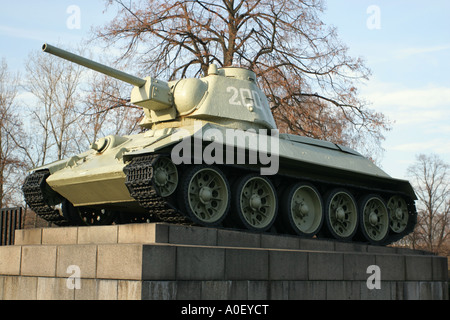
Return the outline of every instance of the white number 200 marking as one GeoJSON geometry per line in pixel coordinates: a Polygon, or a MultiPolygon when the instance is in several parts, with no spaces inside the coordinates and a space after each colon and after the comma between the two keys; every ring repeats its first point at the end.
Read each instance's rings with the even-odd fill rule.
{"type": "Polygon", "coordinates": [[[233,94],[229,100],[229,104],[239,106],[243,105],[247,107],[252,107],[261,108],[261,106],[258,93],[254,90],[250,91],[250,89],[242,88],[239,91],[237,88],[233,87],[228,87],[226,91],[233,94]]]}

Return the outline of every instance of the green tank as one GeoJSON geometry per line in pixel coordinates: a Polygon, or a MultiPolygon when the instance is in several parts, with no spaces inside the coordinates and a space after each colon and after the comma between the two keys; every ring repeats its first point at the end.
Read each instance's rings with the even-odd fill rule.
{"type": "Polygon", "coordinates": [[[258,86],[255,72],[241,68],[210,66],[208,75],[202,78],[191,78],[168,82],[150,77],[142,79],[108,67],[49,45],[45,43],[43,51],[132,84],[131,103],[143,108],[144,117],[140,125],[146,130],[140,134],[125,136],[108,136],[93,142],[89,151],[31,170],[22,187],[26,203],[41,217],[60,226],[79,225],[102,225],[124,223],[164,222],[287,234],[309,237],[325,237],[345,241],[359,241],[379,245],[386,245],[402,238],[414,229],[417,219],[415,204],[416,196],[408,181],[394,179],[356,151],[334,143],[288,134],[279,134],[266,97],[258,86]]]}

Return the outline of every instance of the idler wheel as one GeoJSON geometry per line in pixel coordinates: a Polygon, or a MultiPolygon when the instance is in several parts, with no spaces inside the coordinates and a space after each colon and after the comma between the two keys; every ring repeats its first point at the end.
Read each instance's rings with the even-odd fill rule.
{"type": "Polygon", "coordinates": [[[156,161],[152,164],[153,168],[153,180],[154,184],[158,191],[158,195],[162,197],[168,197],[174,193],[178,185],[178,172],[177,168],[173,162],[169,158],[165,157],[158,157],[156,161]]]}
{"type": "Polygon", "coordinates": [[[402,233],[406,228],[408,224],[409,215],[408,207],[406,201],[402,197],[398,196],[393,196],[388,200],[387,205],[388,210],[390,214],[390,229],[395,233],[402,233]]]}

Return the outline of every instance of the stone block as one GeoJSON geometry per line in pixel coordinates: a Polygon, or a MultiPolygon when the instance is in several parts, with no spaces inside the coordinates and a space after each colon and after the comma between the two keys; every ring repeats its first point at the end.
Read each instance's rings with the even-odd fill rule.
{"type": "Polygon", "coordinates": [[[268,281],[248,281],[248,300],[268,300],[269,296],[269,292],[270,282],[268,281]]]}
{"type": "Polygon", "coordinates": [[[36,300],[37,277],[31,277],[9,276],[4,277],[3,285],[2,300],[36,300]]]}
{"type": "Polygon", "coordinates": [[[325,300],[327,295],[327,290],[326,281],[290,281],[289,286],[289,300],[325,300]]]}
{"type": "Polygon", "coordinates": [[[392,287],[391,282],[387,281],[381,281],[380,287],[382,288],[378,289],[369,289],[367,285],[367,282],[361,280],[360,285],[361,295],[360,293],[361,300],[391,300],[392,298],[391,294],[392,290],[391,285],[392,287]]]}
{"type": "Polygon", "coordinates": [[[67,279],[61,278],[56,278],[38,277],[37,282],[37,300],[74,300],[75,296],[75,289],[69,289],[67,286],[67,279]]]}
{"type": "Polygon", "coordinates": [[[356,281],[359,280],[365,280],[371,275],[367,273],[367,268],[372,265],[375,265],[375,256],[370,254],[356,253],[346,253],[343,255],[344,261],[343,269],[344,275],[344,280],[356,281]]]}
{"type": "Polygon", "coordinates": [[[377,246],[372,245],[368,245],[367,247],[367,251],[368,253],[379,254],[397,254],[398,252],[398,248],[391,247],[377,246]]]}
{"type": "Polygon", "coordinates": [[[254,248],[261,248],[261,235],[256,233],[250,233],[230,230],[217,229],[217,245],[220,246],[231,247],[254,248]]]}
{"type": "Polygon", "coordinates": [[[67,278],[73,274],[73,270],[67,270],[71,266],[75,266],[79,269],[80,273],[80,277],[85,278],[96,278],[97,258],[97,245],[76,245],[58,246],[57,256],[56,277],[67,278]]]}
{"type": "Polygon", "coordinates": [[[401,301],[399,300],[404,300],[403,294],[404,296],[404,290],[403,281],[391,281],[391,299],[394,300],[401,301]]]}
{"type": "Polygon", "coordinates": [[[4,276],[0,276],[0,301],[3,300],[4,300],[3,297],[4,280],[5,278],[4,276]]]}
{"type": "Polygon", "coordinates": [[[15,245],[30,245],[41,244],[42,234],[42,229],[38,228],[39,229],[25,229],[15,230],[15,236],[14,241],[15,245]]]}
{"type": "Polygon", "coordinates": [[[225,272],[225,249],[221,248],[201,247],[185,247],[181,246],[177,248],[176,267],[176,279],[181,280],[223,280],[225,272]]]}
{"type": "Polygon", "coordinates": [[[97,272],[97,278],[102,279],[140,280],[142,277],[142,268],[143,246],[138,244],[119,244],[115,245],[98,245],[97,272]]]}
{"type": "Polygon", "coordinates": [[[115,225],[110,226],[102,226],[101,228],[97,227],[78,227],[78,244],[114,244],[118,243],[118,232],[119,226],[115,225]]]}
{"type": "Polygon", "coordinates": [[[9,276],[4,278],[3,291],[3,300],[37,300],[37,277],[27,277],[13,276],[9,276]]]}
{"type": "Polygon", "coordinates": [[[447,258],[445,257],[441,257],[437,256],[435,257],[431,257],[432,261],[433,276],[433,280],[438,281],[446,281],[448,278],[448,265],[447,258]]]}
{"type": "Polygon", "coordinates": [[[415,281],[407,281],[403,282],[403,296],[404,300],[419,300],[420,294],[419,295],[420,289],[419,282],[415,281]]]}
{"type": "Polygon", "coordinates": [[[118,232],[118,243],[125,243],[123,244],[132,243],[147,244],[164,243],[168,243],[168,232],[169,226],[165,224],[154,223],[148,224],[145,223],[141,224],[135,224],[119,225],[118,232]]]}
{"type": "Polygon", "coordinates": [[[289,287],[290,281],[271,281],[270,284],[270,295],[269,299],[272,300],[288,300],[289,298],[289,287]]]}
{"type": "Polygon", "coordinates": [[[344,253],[334,253],[312,252],[308,252],[308,276],[309,280],[344,280],[344,253]]]}
{"type": "Polygon", "coordinates": [[[229,293],[231,285],[231,281],[202,281],[201,284],[201,299],[204,300],[228,300],[229,298],[229,293]]]}
{"type": "Polygon", "coordinates": [[[420,250],[415,250],[408,248],[392,248],[390,249],[395,250],[396,254],[405,255],[423,255],[424,253],[424,251],[420,250]]]}
{"type": "Polygon", "coordinates": [[[317,251],[328,251],[330,252],[335,251],[335,242],[326,240],[310,239],[300,239],[300,245],[299,243],[300,250],[317,251]]]}
{"type": "Polygon", "coordinates": [[[48,245],[69,244],[77,244],[78,232],[78,227],[65,227],[63,228],[46,228],[42,229],[42,245],[50,244],[48,245]]]}
{"type": "Polygon", "coordinates": [[[22,246],[21,275],[28,276],[36,276],[51,277],[55,277],[56,273],[56,268],[57,246],[51,245],[47,245],[45,246],[22,246]]]}
{"type": "Polygon", "coordinates": [[[118,280],[118,300],[141,300],[142,292],[142,282],[140,281],[118,280]]]}
{"type": "Polygon", "coordinates": [[[440,282],[442,283],[443,291],[443,300],[448,300],[450,299],[449,294],[450,296],[450,292],[449,283],[447,282],[440,282]]]}
{"type": "Polygon", "coordinates": [[[432,287],[432,283],[430,282],[419,282],[419,299],[422,300],[432,300],[433,296],[432,287]]]}
{"type": "Polygon", "coordinates": [[[308,280],[308,253],[304,252],[292,251],[273,251],[269,251],[269,280],[308,280]]]}
{"type": "Polygon", "coordinates": [[[106,280],[102,279],[97,282],[97,285],[96,300],[118,300],[118,280],[106,280]]]}
{"type": "Polygon", "coordinates": [[[175,280],[176,273],[177,257],[177,248],[173,246],[146,245],[143,247],[142,266],[142,280],[175,280]]]}
{"type": "Polygon", "coordinates": [[[231,281],[231,283],[229,295],[229,299],[232,300],[248,300],[248,285],[249,281],[231,281]]]}
{"type": "Polygon", "coordinates": [[[83,301],[92,300],[96,300],[97,298],[97,283],[101,280],[93,279],[88,279],[82,278],[80,279],[81,283],[80,282],[82,288],[74,290],[74,299],[77,300],[85,300],[83,301]]]}
{"type": "Polygon", "coordinates": [[[142,285],[142,300],[175,300],[177,292],[177,283],[174,281],[144,281],[142,285]]]}
{"type": "Polygon", "coordinates": [[[264,234],[262,235],[261,236],[261,248],[287,249],[299,249],[300,245],[299,243],[300,239],[296,237],[283,236],[275,235],[264,234]]]}
{"type": "Polygon", "coordinates": [[[361,296],[360,291],[360,281],[326,281],[326,300],[359,300],[361,296]]]}
{"type": "Polygon", "coordinates": [[[21,266],[21,252],[22,246],[0,246],[0,275],[19,275],[21,266]]]}
{"type": "Polygon", "coordinates": [[[382,281],[404,281],[406,276],[405,271],[405,260],[404,256],[398,255],[393,255],[377,254],[373,257],[375,257],[375,264],[380,267],[381,277],[382,281]]]}
{"type": "Polygon", "coordinates": [[[268,280],[269,273],[268,266],[269,257],[267,250],[258,250],[236,249],[225,249],[225,279],[230,280],[268,280]]]}
{"type": "Polygon", "coordinates": [[[334,248],[336,252],[359,252],[363,253],[367,252],[367,245],[358,243],[342,242],[335,242],[334,247],[336,248],[334,248]]]}
{"type": "Polygon", "coordinates": [[[447,300],[449,299],[444,299],[444,291],[448,291],[446,287],[446,286],[443,285],[443,282],[434,281],[432,282],[431,283],[431,299],[436,300],[447,300]]]}
{"type": "Polygon", "coordinates": [[[217,229],[195,227],[191,227],[178,225],[170,225],[169,228],[168,242],[172,244],[194,245],[209,246],[217,246],[217,229]]]}
{"type": "Polygon", "coordinates": [[[427,256],[407,255],[405,258],[405,271],[406,269],[405,277],[407,281],[429,281],[433,279],[433,271],[432,260],[427,256]]]}
{"type": "Polygon", "coordinates": [[[176,296],[177,300],[200,300],[201,298],[202,282],[200,281],[178,281],[177,284],[177,294],[176,296]]]}

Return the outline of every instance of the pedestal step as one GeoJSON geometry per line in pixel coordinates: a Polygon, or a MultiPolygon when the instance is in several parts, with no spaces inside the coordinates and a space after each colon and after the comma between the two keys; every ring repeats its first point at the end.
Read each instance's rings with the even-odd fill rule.
{"type": "Polygon", "coordinates": [[[227,230],[160,224],[137,224],[101,227],[51,228],[16,231],[16,245],[7,247],[0,247],[0,299],[240,299],[447,299],[447,259],[410,250],[333,242],[227,230]]]}
{"type": "Polygon", "coordinates": [[[430,255],[427,251],[414,250],[403,248],[372,246],[368,244],[339,242],[331,240],[307,239],[294,236],[283,236],[271,234],[261,234],[227,229],[207,228],[159,223],[152,223],[148,224],[134,224],[92,227],[41,228],[37,229],[15,230],[15,245],[34,245],[49,244],[53,245],[74,244],[128,244],[132,243],[147,244],[171,244],[232,247],[264,248],[323,251],[358,252],[393,254],[430,255]]]}

